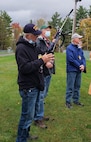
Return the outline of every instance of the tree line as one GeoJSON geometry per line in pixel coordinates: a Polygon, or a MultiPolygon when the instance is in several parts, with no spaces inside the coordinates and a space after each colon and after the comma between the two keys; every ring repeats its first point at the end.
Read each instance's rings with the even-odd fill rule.
{"type": "MultiPolygon", "coordinates": [[[[17,40],[20,35],[21,33],[22,35],[22,27],[18,24],[20,23],[13,23],[12,18],[8,15],[6,11],[0,11],[0,50],[6,50],[7,48],[12,47],[13,50],[15,50],[17,40]]],[[[82,6],[80,6],[78,10],[77,8],[76,15],[76,32],[77,32],[82,35],[83,35],[83,48],[86,50],[91,50],[91,6],[89,6],[89,9],[87,9],[82,6]]],[[[58,12],[55,12],[51,18],[50,21],[45,21],[47,20],[42,18],[37,20],[36,23],[39,28],[47,22],[48,24],[52,26],[52,32],[51,39],[52,39],[54,34],[56,33],[57,29],[61,27],[65,19],[64,17],[64,20],[58,12]]],[[[69,17],[68,18],[62,30],[62,31],[65,35],[65,39],[64,46],[65,47],[69,44],[71,35],[72,33],[73,19],[69,17]]],[[[32,19],[28,22],[33,23],[34,23],[32,19]]],[[[61,36],[60,39],[61,41],[61,36]]]]}

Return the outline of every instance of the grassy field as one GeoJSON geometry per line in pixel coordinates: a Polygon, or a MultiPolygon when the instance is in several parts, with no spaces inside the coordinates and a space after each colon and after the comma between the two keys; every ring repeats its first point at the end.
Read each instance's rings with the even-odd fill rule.
{"type": "MultiPolygon", "coordinates": [[[[91,142],[91,97],[89,94],[88,96],[88,91],[89,85],[91,81],[91,61],[87,61],[87,74],[82,73],[82,79],[81,94],[80,101],[86,106],[82,107],[78,107],[73,105],[73,108],[69,110],[65,106],[65,99],[66,79],[66,73],[65,69],[66,65],[65,60],[65,54],[60,53],[56,53],[55,55],[56,61],[56,73],[57,74],[53,75],[49,91],[48,96],[45,101],[45,114],[46,116],[50,116],[50,120],[46,123],[48,127],[48,129],[41,129],[33,125],[32,123],[31,132],[33,134],[39,135],[39,140],[38,138],[37,142],[91,142]]],[[[0,58],[0,142],[15,142],[17,130],[17,127],[20,115],[21,105],[21,99],[18,92],[17,77],[17,68],[15,60],[14,55],[9,56],[1,57],[0,58]]]]}

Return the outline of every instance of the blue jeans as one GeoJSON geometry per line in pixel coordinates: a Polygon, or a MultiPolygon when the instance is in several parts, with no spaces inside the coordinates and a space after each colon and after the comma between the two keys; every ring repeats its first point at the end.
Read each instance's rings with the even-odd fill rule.
{"type": "Polygon", "coordinates": [[[67,82],[66,95],[66,102],[71,103],[71,99],[73,99],[73,102],[78,102],[79,101],[80,93],[81,79],[81,73],[79,72],[80,73],[76,72],[70,72],[68,73],[67,74],[67,82]]]}
{"type": "Polygon", "coordinates": [[[22,99],[22,107],[20,120],[18,126],[18,130],[16,142],[27,142],[27,139],[29,135],[30,127],[34,118],[34,114],[37,113],[39,106],[38,108],[39,102],[39,90],[35,88],[34,88],[27,90],[23,90],[19,92],[22,99]],[[36,113],[35,111],[36,109],[36,113]]]}
{"type": "Polygon", "coordinates": [[[35,114],[34,120],[41,120],[44,116],[44,99],[47,95],[50,83],[51,79],[51,75],[47,75],[49,76],[44,77],[44,84],[45,86],[43,91],[40,91],[40,99],[39,103],[40,105],[38,110],[39,110],[37,114],[35,114]]]}

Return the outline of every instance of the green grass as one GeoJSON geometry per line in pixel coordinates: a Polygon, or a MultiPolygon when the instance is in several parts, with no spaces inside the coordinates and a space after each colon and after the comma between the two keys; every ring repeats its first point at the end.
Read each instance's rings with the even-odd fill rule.
{"type": "MultiPolygon", "coordinates": [[[[48,129],[41,129],[37,127],[32,124],[31,131],[32,135],[33,134],[39,135],[39,140],[38,138],[37,142],[91,142],[91,96],[89,95],[88,94],[88,90],[91,79],[91,61],[87,60],[87,74],[82,73],[82,78],[81,95],[80,99],[82,103],[86,104],[84,105],[86,106],[82,107],[73,106],[73,109],[70,110],[65,107],[65,100],[66,80],[66,71],[65,54],[60,53],[56,53],[55,55],[56,61],[56,73],[57,74],[53,75],[48,95],[45,101],[45,114],[46,116],[50,116],[50,121],[46,122],[48,129]]],[[[18,92],[17,77],[17,68],[14,56],[10,56],[0,57],[0,142],[15,142],[17,131],[17,127],[20,115],[21,107],[21,99],[18,92]]]]}

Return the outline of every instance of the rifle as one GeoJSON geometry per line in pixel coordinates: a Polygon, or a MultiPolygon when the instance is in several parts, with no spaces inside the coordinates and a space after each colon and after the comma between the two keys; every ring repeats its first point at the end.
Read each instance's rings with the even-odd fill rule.
{"type": "Polygon", "coordinates": [[[54,39],[56,39],[55,43],[51,45],[51,46],[48,51],[49,52],[54,52],[55,48],[60,36],[64,37],[63,38],[62,42],[60,46],[60,48],[61,48],[64,42],[65,38],[65,34],[62,33],[62,30],[68,18],[73,11],[73,8],[66,17],[61,27],[62,28],[57,29],[59,30],[57,31],[55,37],[54,35],[54,39]]]}

